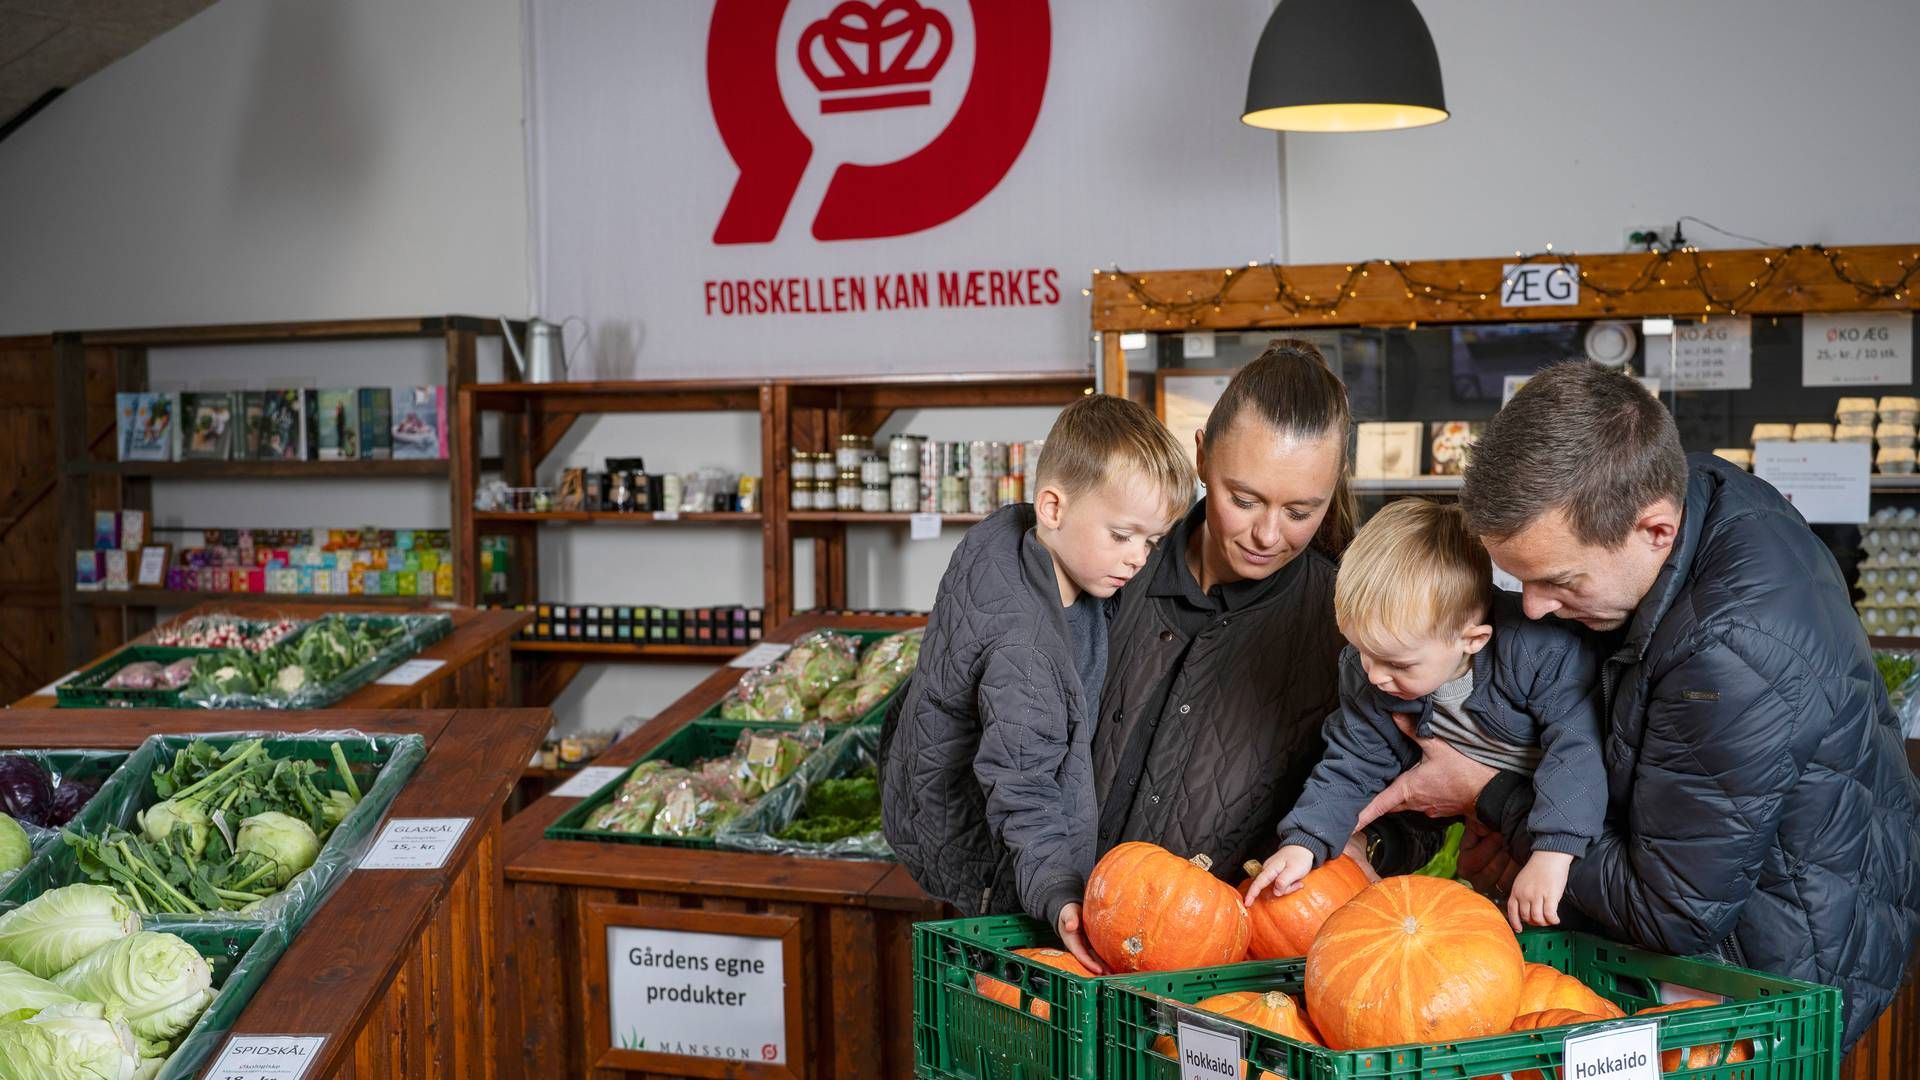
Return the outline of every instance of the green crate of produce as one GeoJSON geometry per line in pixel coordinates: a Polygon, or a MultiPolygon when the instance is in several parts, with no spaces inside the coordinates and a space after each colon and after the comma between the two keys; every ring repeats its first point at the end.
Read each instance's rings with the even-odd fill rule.
{"type": "Polygon", "coordinates": [[[213,1054],[288,945],[288,935],[282,928],[259,925],[242,926],[230,925],[181,926],[168,930],[188,941],[211,965],[216,996],[180,1041],[156,1080],[183,1080],[193,1076],[213,1054]]]}
{"type": "MultiPolygon", "coordinates": [[[[128,751],[95,749],[41,749],[19,748],[0,751],[0,781],[13,791],[20,817],[16,819],[26,834],[31,853],[38,854],[59,843],[61,816],[71,820],[130,755],[128,751]]],[[[10,882],[18,869],[0,872],[0,888],[10,882]]]]}
{"type": "MultiPolygon", "coordinates": [[[[825,721],[830,724],[860,724],[879,723],[890,703],[903,689],[907,680],[903,673],[890,689],[874,703],[857,714],[828,717],[825,721]]],[[[825,632],[838,636],[857,639],[862,660],[874,644],[883,639],[910,631],[847,630],[834,629],[825,632]]],[[[728,706],[736,700],[731,690],[727,697],[711,706],[696,718],[702,720],[752,720],[753,716],[743,716],[731,711],[728,706]]],[[[752,680],[763,672],[764,668],[742,673],[742,686],[752,686],[752,680]]],[[[798,719],[797,717],[769,717],[764,723],[798,719]]],[[[781,661],[776,661],[766,667],[777,666],[788,658],[784,656],[781,661]]]]}
{"type": "MultiPolygon", "coordinates": [[[[332,756],[331,745],[337,741],[363,797],[327,835],[310,868],[277,891],[267,913],[153,911],[142,915],[145,928],[158,930],[229,923],[280,926],[290,935],[297,930],[354,866],[388,807],[425,755],[425,742],[419,735],[284,735],[260,733],[225,733],[193,736],[152,735],[132,753],[80,813],[67,825],[66,831],[96,835],[111,827],[139,832],[138,814],[160,801],[154,785],[154,770],[171,765],[177,752],[198,741],[223,750],[241,742],[261,739],[267,759],[310,761],[324,766],[313,782],[325,791],[345,790],[332,756]]],[[[89,880],[72,845],[62,842],[40,851],[0,892],[0,908],[17,905],[52,888],[89,880]]]]}
{"type": "Polygon", "coordinates": [[[1010,915],[921,923],[914,925],[914,973],[916,1077],[943,1080],[1097,1080],[1101,1041],[1097,1013],[1100,979],[1074,975],[1015,954],[1014,949],[1059,946],[1058,938],[1044,924],[1024,916],[1010,915]],[[1019,990],[1017,1006],[982,993],[983,984],[1006,999],[1019,990]]]}
{"type": "Polygon", "coordinates": [[[880,830],[877,767],[881,728],[876,724],[847,727],[831,737],[820,751],[808,758],[794,774],[715,832],[716,843],[720,848],[811,858],[850,858],[892,861],[892,851],[880,830]],[[832,815],[802,822],[799,830],[789,829],[808,814],[832,815]],[[824,835],[808,835],[825,827],[824,835]]]}
{"type": "Polygon", "coordinates": [[[180,694],[180,704],[187,707],[286,709],[328,708],[452,631],[452,619],[443,613],[386,615],[331,613],[314,620],[279,644],[257,655],[243,650],[225,650],[234,657],[229,665],[240,672],[240,682],[230,683],[218,679],[197,679],[180,694]],[[278,680],[296,667],[298,678],[282,686],[278,680]],[[386,639],[365,640],[368,633],[386,634],[386,639]]]}
{"type": "Polygon", "coordinates": [[[63,708],[188,708],[180,699],[186,684],[175,687],[147,689],[107,688],[103,685],[122,669],[137,662],[153,662],[163,666],[181,660],[208,654],[216,650],[168,646],[135,645],[124,648],[62,683],[56,689],[57,706],[63,708]]]}
{"type": "Polygon", "coordinates": [[[716,846],[710,834],[681,836],[626,832],[593,828],[591,824],[602,807],[613,800],[634,771],[655,762],[683,768],[700,761],[725,757],[733,753],[743,732],[752,731],[773,734],[796,734],[807,725],[696,719],[686,724],[654,748],[647,756],[574,807],[545,830],[547,838],[710,849],[716,846]]]}
{"type": "MultiPolygon", "coordinates": [[[[1179,1016],[1239,1035],[1250,1074],[1318,1080],[1468,1080],[1541,1070],[1556,1075],[1566,1035],[1636,1022],[1632,1019],[1497,1035],[1442,1045],[1413,1045],[1341,1052],[1308,1045],[1181,1006],[1218,994],[1247,990],[1280,990],[1302,997],[1305,959],[1254,962],[1194,971],[1117,976],[1101,981],[1099,1010],[1103,1048],[1100,1080],[1179,1080],[1176,1061],[1153,1050],[1154,1042],[1175,1032],[1179,1016]]],[[[1520,935],[1524,958],[1570,974],[1630,1014],[1657,1003],[1662,981],[1728,999],[1722,1004],[1660,1015],[1661,1050],[1741,1043],[1751,1047],[1751,1060],[1666,1074],[1691,1080],[1830,1080],[1839,1074],[1841,1025],[1839,990],[1701,959],[1668,957],[1576,932],[1536,931],[1520,935]]]]}

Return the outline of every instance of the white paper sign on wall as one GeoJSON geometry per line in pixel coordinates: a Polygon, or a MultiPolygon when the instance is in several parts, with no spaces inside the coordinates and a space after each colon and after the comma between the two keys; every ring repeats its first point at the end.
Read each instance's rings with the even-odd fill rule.
{"type": "Polygon", "coordinates": [[[1774,485],[1809,523],[1858,524],[1869,517],[1871,447],[1858,443],[1828,443],[1763,441],[1754,447],[1754,474],[1774,485]]]}
{"type": "Polygon", "coordinates": [[[1874,312],[1831,315],[1811,314],[1802,317],[1803,386],[1832,386],[1907,385],[1913,381],[1912,347],[1913,337],[1911,312],[1874,312]]]}
{"type": "Polygon", "coordinates": [[[788,1061],[783,939],[611,925],[607,930],[609,985],[607,998],[612,1048],[750,1063],[779,1064],[788,1061]]]}
{"type": "Polygon", "coordinates": [[[1742,390],[1751,388],[1751,320],[1744,316],[1678,323],[1670,340],[1648,340],[1647,375],[1668,378],[1676,391],[1742,390]]]}
{"type": "Polygon", "coordinates": [[[1501,306],[1508,307],[1570,306],[1579,304],[1579,271],[1577,265],[1566,263],[1525,263],[1504,265],[1501,287],[1501,306]]]}

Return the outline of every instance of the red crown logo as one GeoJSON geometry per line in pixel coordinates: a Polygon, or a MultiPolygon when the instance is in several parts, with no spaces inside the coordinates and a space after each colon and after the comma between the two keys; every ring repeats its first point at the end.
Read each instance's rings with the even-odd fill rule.
{"type": "Polygon", "coordinates": [[[882,0],[878,3],[845,0],[826,17],[809,25],[799,40],[799,60],[806,75],[824,96],[820,104],[823,113],[873,110],[931,104],[929,86],[949,55],[952,44],[952,28],[944,15],[913,0],[882,0]],[[929,53],[928,35],[937,38],[929,53]]]}

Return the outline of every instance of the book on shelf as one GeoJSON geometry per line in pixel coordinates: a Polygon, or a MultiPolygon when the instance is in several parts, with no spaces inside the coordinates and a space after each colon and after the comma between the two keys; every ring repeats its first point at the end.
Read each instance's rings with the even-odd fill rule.
{"type": "Polygon", "coordinates": [[[393,401],[391,439],[393,457],[397,459],[443,459],[447,457],[446,418],[444,386],[399,387],[393,401]]]}
{"type": "Polygon", "coordinates": [[[74,588],[79,591],[96,591],[100,588],[104,567],[103,552],[92,549],[76,550],[74,588]]]}
{"type": "Polygon", "coordinates": [[[359,443],[359,456],[364,459],[389,459],[394,457],[392,439],[392,391],[388,387],[358,389],[359,443]]]}
{"type": "Polygon", "coordinates": [[[260,408],[256,424],[249,424],[253,434],[249,456],[261,460],[306,460],[309,456],[308,431],[306,421],[306,396],[299,389],[270,389],[257,393],[260,408]]]}
{"type": "Polygon", "coordinates": [[[118,459],[124,461],[165,461],[174,459],[175,421],[179,406],[176,396],[170,393],[142,391],[116,393],[118,459]]]}
{"type": "Polygon", "coordinates": [[[181,460],[225,460],[231,455],[233,428],[233,397],[230,392],[185,392],[180,395],[181,441],[181,460]]]}
{"type": "Polygon", "coordinates": [[[360,428],[357,392],[351,388],[308,391],[310,408],[308,417],[309,443],[317,460],[354,460],[360,458],[359,447],[360,428]]]}

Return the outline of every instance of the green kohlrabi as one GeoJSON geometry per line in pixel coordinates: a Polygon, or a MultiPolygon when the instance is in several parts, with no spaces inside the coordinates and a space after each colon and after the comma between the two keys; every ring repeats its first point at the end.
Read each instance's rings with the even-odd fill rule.
{"type": "Polygon", "coordinates": [[[0,1023],[0,1080],[132,1080],[139,1065],[135,1040],[124,1020],[106,1017],[100,1004],[81,1002],[52,1006],[30,1017],[0,1023]]]}
{"type": "Polygon", "coordinates": [[[157,843],[164,840],[177,828],[186,829],[189,849],[196,858],[204,853],[210,835],[211,819],[204,804],[196,800],[186,799],[173,799],[160,802],[137,814],[137,819],[143,833],[148,839],[157,843]]]}
{"type": "Polygon", "coordinates": [[[307,823],[278,811],[268,811],[243,820],[236,841],[237,853],[270,863],[274,867],[266,876],[283,888],[294,876],[312,865],[319,851],[320,841],[307,823]]]}
{"type": "Polygon", "coordinates": [[[140,918],[111,887],[82,883],[51,890],[0,916],[0,960],[6,960],[42,978],[51,978],[97,949],[137,932],[140,918]]]}
{"type": "Polygon", "coordinates": [[[151,1040],[169,1040],[189,1029],[213,998],[211,965],[188,942],[172,934],[144,931],[102,947],[55,977],[54,984],[76,997],[101,1004],[125,1017],[136,1037],[151,1040]]]}

